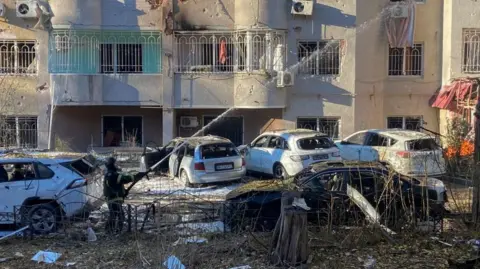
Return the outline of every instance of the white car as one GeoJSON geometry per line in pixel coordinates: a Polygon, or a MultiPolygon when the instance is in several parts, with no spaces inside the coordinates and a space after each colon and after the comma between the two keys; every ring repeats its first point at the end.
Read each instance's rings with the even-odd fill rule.
{"type": "Polygon", "coordinates": [[[211,183],[231,181],[242,179],[246,175],[245,161],[233,143],[228,139],[216,136],[205,136],[188,138],[174,148],[169,158],[169,174],[172,179],[179,176],[181,181],[189,188],[194,184],[211,183]]]}
{"type": "Polygon", "coordinates": [[[26,157],[9,157],[3,156],[0,160],[0,224],[31,225],[35,233],[47,233],[55,231],[64,218],[85,217],[92,211],[100,207],[103,202],[101,198],[103,194],[102,174],[99,166],[100,162],[90,154],[80,158],[50,157],[46,158],[26,157]]]}
{"type": "Polygon", "coordinates": [[[398,173],[409,176],[425,176],[432,177],[441,176],[445,174],[446,169],[441,147],[436,142],[435,138],[423,133],[414,131],[399,129],[391,129],[381,130],[374,129],[360,131],[353,134],[341,141],[337,141],[336,144],[340,149],[342,158],[346,160],[373,161],[381,161],[386,163],[398,173]]]}
{"type": "Polygon", "coordinates": [[[334,161],[341,160],[339,149],[327,135],[314,131],[306,129],[295,129],[293,130],[286,130],[266,132],[259,136],[249,145],[239,147],[245,157],[247,167],[247,171],[255,172],[265,174],[279,178],[285,178],[289,176],[294,176],[312,163],[326,161],[334,161]]]}

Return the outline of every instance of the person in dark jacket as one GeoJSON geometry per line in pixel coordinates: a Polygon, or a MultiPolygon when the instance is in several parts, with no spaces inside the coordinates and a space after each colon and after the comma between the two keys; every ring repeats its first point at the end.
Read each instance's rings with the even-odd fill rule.
{"type": "Polygon", "coordinates": [[[125,184],[141,180],[148,172],[141,172],[134,175],[123,173],[121,173],[116,165],[116,160],[112,157],[107,160],[106,166],[107,170],[104,179],[104,194],[109,210],[109,216],[106,225],[106,233],[118,233],[122,231],[125,217],[123,210],[123,204],[126,193],[124,186],[125,184]]]}
{"type": "Polygon", "coordinates": [[[21,164],[14,164],[14,169],[11,175],[11,180],[21,180],[25,179],[24,172],[21,164]]]}
{"type": "Polygon", "coordinates": [[[0,165],[0,182],[10,181],[9,180],[8,174],[7,172],[3,165],[0,165]]]}

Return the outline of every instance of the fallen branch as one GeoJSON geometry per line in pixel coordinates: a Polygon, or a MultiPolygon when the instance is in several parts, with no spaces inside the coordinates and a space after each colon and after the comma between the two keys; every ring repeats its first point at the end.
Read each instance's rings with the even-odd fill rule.
{"type": "Polygon", "coordinates": [[[19,229],[9,234],[7,234],[7,235],[0,238],[0,241],[13,236],[13,235],[17,235],[16,234],[25,230],[28,229],[29,226],[25,226],[25,227],[19,229]]]}

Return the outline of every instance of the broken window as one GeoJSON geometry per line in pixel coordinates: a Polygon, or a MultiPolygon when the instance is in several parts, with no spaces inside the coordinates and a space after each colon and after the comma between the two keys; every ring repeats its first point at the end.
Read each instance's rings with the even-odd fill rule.
{"type": "Polygon", "coordinates": [[[336,40],[330,41],[300,41],[297,48],[298,62],[302,63],[300,66],[299,73],[313,75],[339,75],[340,71],[340,41],[336,40]]]}
{"type": "Polygon", "coordinates": [[[463,49],[462,70],[465,73],[480,73],[480,29],[463,29],[463,49]]]}
{"type": "Polygon", "coordinates": [[[389,48],[388,67],[388,76],[419,76],[423,75],[423,44],[414,44],[413,47],[399,48],[389,48]]]}
{"type": "Polygon", "coordinates": [[[142,134],[143,126],[143,120],[141,116],[102,116],[103,125],[103,147],[133,146],[131,147],[141,146],[143,143],[143,132],[142,134]]]}
{"type": "Polygon", "coordinates": [[[283,71],[285,49],[284,48],[284,32],[264,31],[206,32],[201,31],[197,32],[177,32],[175,37],[176,45],[176,72],[221,73],[261,71],[283,71]]]}
{"type": "Polygon", "coordinates": [[[35,62],[36,54],[36,41],[26,41],[6,40],[2,40],[0,43],[0,72],[4,74],[35,74],[37,71],[36,60],[35,62]]]}
{"type": "Polygon", "coordinates": [[[388,117],[387,120],[387,128],[396,128],[409,130],[416,131],[420,131],[422,126],[423,126],[423,120],[422,116],[409,116],[405,117],[398,116],[394,117],[388,117]]]}
{"type": "Polygon", "coordinates": [[[331,138],[335,139],[339,137],[339,133],[340,117],[317,117],[313,118],[297,118],[297,128],[308,129],[317,131],[325,134],[331,138]]]}
{"type": "Polygon", "coordinates": [[[0,147],[4,147],[33,148],[37,148],[37,138],[38,134],[37,125],[37,116],[18,116],[20,117],[9,116],[0,118],[0,147]]]}

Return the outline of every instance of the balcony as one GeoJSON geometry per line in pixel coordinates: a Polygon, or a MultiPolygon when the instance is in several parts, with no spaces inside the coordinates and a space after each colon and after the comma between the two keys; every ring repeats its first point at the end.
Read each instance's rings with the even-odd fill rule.
{"type": "Polygon", "coordinates": [[[54,30],[50,36],[49,55],[49,71],[51,75],[51,84],[54,88],[55,94],[54,100],[57,105],[162,105],[162,89],[158,86],[163,84],[161,71],[162,61],[161,36],[160,32],[145,31],[96,31],[74,30],[54,30]]]}

